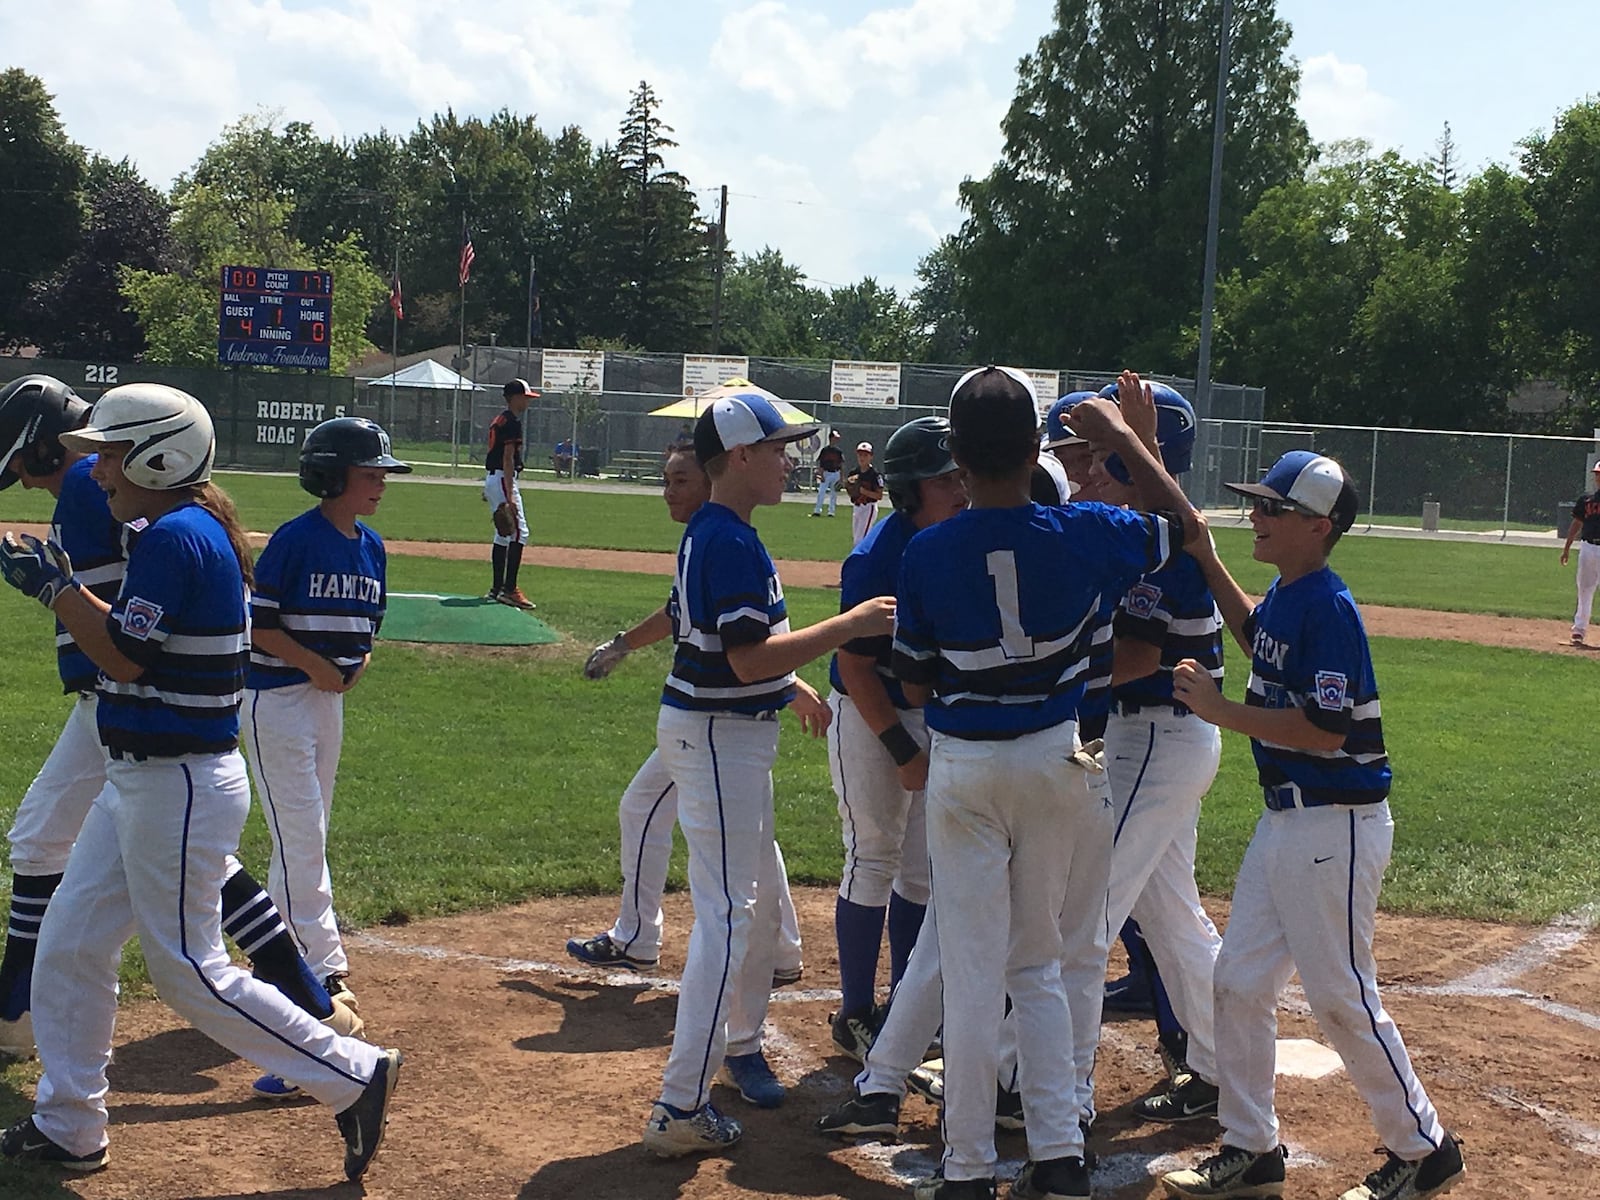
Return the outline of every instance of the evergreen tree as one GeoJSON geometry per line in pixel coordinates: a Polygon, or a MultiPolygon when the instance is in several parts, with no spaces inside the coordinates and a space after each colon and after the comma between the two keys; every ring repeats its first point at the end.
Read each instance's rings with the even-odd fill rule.
{"type": "Polygon", "coordinates": [[[1440,136],[1436,141],[1434,153],[1430,155],[1428,161],[1439,184],[1447,190],[1454,190],[1458,176],[1457,168],[1458,158],[1450,124],[1446,121],[1440,136]]]}

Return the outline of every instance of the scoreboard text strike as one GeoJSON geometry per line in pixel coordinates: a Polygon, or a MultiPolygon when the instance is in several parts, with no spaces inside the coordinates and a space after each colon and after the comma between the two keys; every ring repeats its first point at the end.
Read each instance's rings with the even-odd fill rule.
{"type": "Polygon", "coordinates": [[[332,275],[328,272],[230,266],[222,268],[218,350],[220,365],[259,365],[327,370],[330,366],[330,345],[332,275]]]}

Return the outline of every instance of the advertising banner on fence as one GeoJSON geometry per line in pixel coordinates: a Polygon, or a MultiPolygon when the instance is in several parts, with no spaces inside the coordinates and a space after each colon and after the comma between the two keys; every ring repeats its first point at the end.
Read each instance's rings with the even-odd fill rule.
{"type": "Polygon", "coordinates": [[[896,362],[847,361],[835,360],[832,364],[830,394],[833,404],[879,407],[898,406],[901,380],[901,364],[896,362]]]}
{"type": "Polygon", "coordinates": [[[749,379],[749,357],[684,354],[682,369],[682,396],[689,397],[700,395],[731,378],[749,379]]]}
{"type": "Polygon", "coordinates": [[[1060,372],[1052,370],[1040,370],[1025,368],[1023,369],[1030,378],[1037,394],[1038,408],[1041,418],[1047,415],[1049,410],[1060,395],[1060,372]]]}
{"type": "Polygon", "coordinates": [[[541,374],[539,388],[542,392],[600,392],[604,390],[604,351],[544,349],[542,353],[541,374]]]}

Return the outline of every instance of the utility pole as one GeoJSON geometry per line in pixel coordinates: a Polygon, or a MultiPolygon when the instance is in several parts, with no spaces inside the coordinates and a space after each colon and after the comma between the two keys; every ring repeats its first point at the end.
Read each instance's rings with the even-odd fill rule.
{"type": "Polygon", "coordinates": [[[728,191],[727,184],[720,187],[720,204],[714,252],[713,274],[714,284],[711,344],[710,353],[714,355],[721,353],[721,330],[727,219],[728,191]]]}
{"type": "Polygon", "coordinates": [[[1221,0],[1221,15],[1219,39],[1219,61],[1204,266],[1200,337],[1197,362],[1195,408],[1202,419],[1210,415],[1211,375],[1211,350],[1214,310],[1228,85],[1232,0],[1221,0]]]}

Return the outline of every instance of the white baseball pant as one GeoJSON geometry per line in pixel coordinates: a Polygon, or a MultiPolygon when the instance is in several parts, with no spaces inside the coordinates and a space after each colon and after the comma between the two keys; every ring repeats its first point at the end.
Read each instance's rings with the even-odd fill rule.
{"type": "Polygon", "coordinates": [[[1070,759],[1077,747],[1075,722],[1065,722],[1009,741],[972,741],[933,733],[927,794],[927,822],[943,979],[945,1069],[944,1176],[951,1180],[991,1178],[995,1173],[994,1089],[999,1063],[999,1027],[1008,993],[1016,1011],[1020,1092],[1027,1112],[1029,1156],[1035,1161],[1082,1154],[1083,1143],[1074,1096],[1072,1017],[1065,983],[1096,972],[1103,982],[1103,958],[1097,957],[1097,930],[1103,928],[1112,812],[1070,759]]]}
{"type": "Polygon", "coordinates": [[[239,1056],[300,1086],[335,1113],[354,1103],[377,1067],[378,1048],[340,1036],[271,987],[233,965],[221,939],[219,892],[249,809],[249,790],[243,758],[233,753],[108,763],[108,785],[91,808],[43,922],[34,976],[34,1031],[44,1072],[36,1089],[35,1120],[41,1132],[72,1154],[90,1154],[107,1143],[106,1070],[111,1057],[121,950],[131,936],[138,934],[151,978],[163,1000],[197,1029],[239,1056]]]}
{"type": "Polygon", "coordinates": [[[1421,1158],[1441,1145],[1445,1130],[1413,1069],[1399,1033],[1380,1002],[1372,947],[1378,895],[1392,848],[1393,828],[1388,803],[1360,806],[1333,805],[1262,813],[1236,879],[1230,916],[1215,970],[1216,1056],[1220,1094],[1218,1117],[1226,1144],[1261,1154],[1279,1145],[1279,1128],[1274,1106],[1277,995],[1297,969],[1316,1022],[1340,1056],[1355,1087],[1368,1106],[1382,1144],[1406,1161],[1421,1158]]]}
{"type": "Polygon", "coordinates": [[[308,682],[280,688],[246,690],[241,711],[241,727],[255,788],[273,847],[266,888],[316,979],[348,971],[348,962],[338,930],[326,852],[328,827],[342,742],[343,693],[320,691],[308,682]]]}
{"type": "MultiPolygon", "coordinates": [[[[515,538],[496,533],[492,540],[494,544],[503,546],[516,542],[527,544],[529,536],[525,507],[519,481],[513,478],[512,494],[518,526],[515,538]]],[[[483,487],[483,493],[491,514],[506,500],[502,471],[494,471],[487,474],[483,487]]]]}
{"type": "Polygon", "coordinates": [[[1222,745],[1218,728],[1192,714],[1178,716],[1172,709],[1155,708],[1128,715],[1112,713],[1105,733],[1105,757],[1116,822],[1107,901],[1107,942],[1132,914],[1157,960],[1174,1012],[1188,1034],[1188,1066],[1208,1083],[1216,1080],[1212,987],[1213,966],[1222,941],[1201,903],[1193,874],[1201,802],[1217,773],[1222,745]]]}
{"type": "Polygon", "coordinates": [[[1579,541],[1576,571],[1577,605],[1573,623],[1573,633],[1580,637],[1585,636],[1591,617],[1594,595],[1600,583],[1600,545],[1579,541]]]}
{"type": "Polygon", "coordinates": [[[777,754],[778,714],[760,720],[733,714],[694,712],[663,706],[658,721],[658,749],[679,791],[678,819],[688,847],[690,888],[695,914],[678,1003],[673,1041],[663,1078],[661,1101],[691,1111],[707,1101],[710,1084],[725,1056],[758,1052],[769,998],[777,929],[778,868],[774,851],[772,769],[777,754]]]}
{"type": "MultiPolygon", "coordinates": [[[[929,902],[929,869],[925,823],[925,792],[908,792],[900,785],[893,758],[863,720],[851,697],[835,692],[828,699],[834,718],[827,731],[830,770],[838,805],[845,856],[839,894],[845,900],[867,907],[887,906],[892,890],[916,905],[929,902]]],[[[920,746],[927,747],[928,736],[920,710],[903,710],[900,721],[920,746]]]]}
{"type": "MultiPolygon", "coordinates": [[[[651,752],[623,793],[619,806],[620,860],[623,882],[619,914],[608,934],[613,942],[633,957],[658,959],[662,944],[663,918],[660,901],[666,884],[672,846],[671,832],[678,813],[678,791],[658,750],[651,752]]],[[[798,971],[803,965],[801,937],[781,849],[774,845],[779,877],[779,929],[774,966],[778,970],[798,971]]]]}
{"type": "Polygon", "coordinates": [[[64,871],[71,849],[94,799],[105,785],[107,757],[99,739],[96,721],[97,700],[92,693],[78,697],[51,752],[20,802],[9,834],[11,866],[17,875],[32,876],[58,875],[64,871]]]}
{"type": "Polygon", "coordinates": [[[853,544],[859,544],[867,535],[876,519],[878,511],[877,502],[871,503],[860,503],[852,505],[852,524],[853,544]]]}

